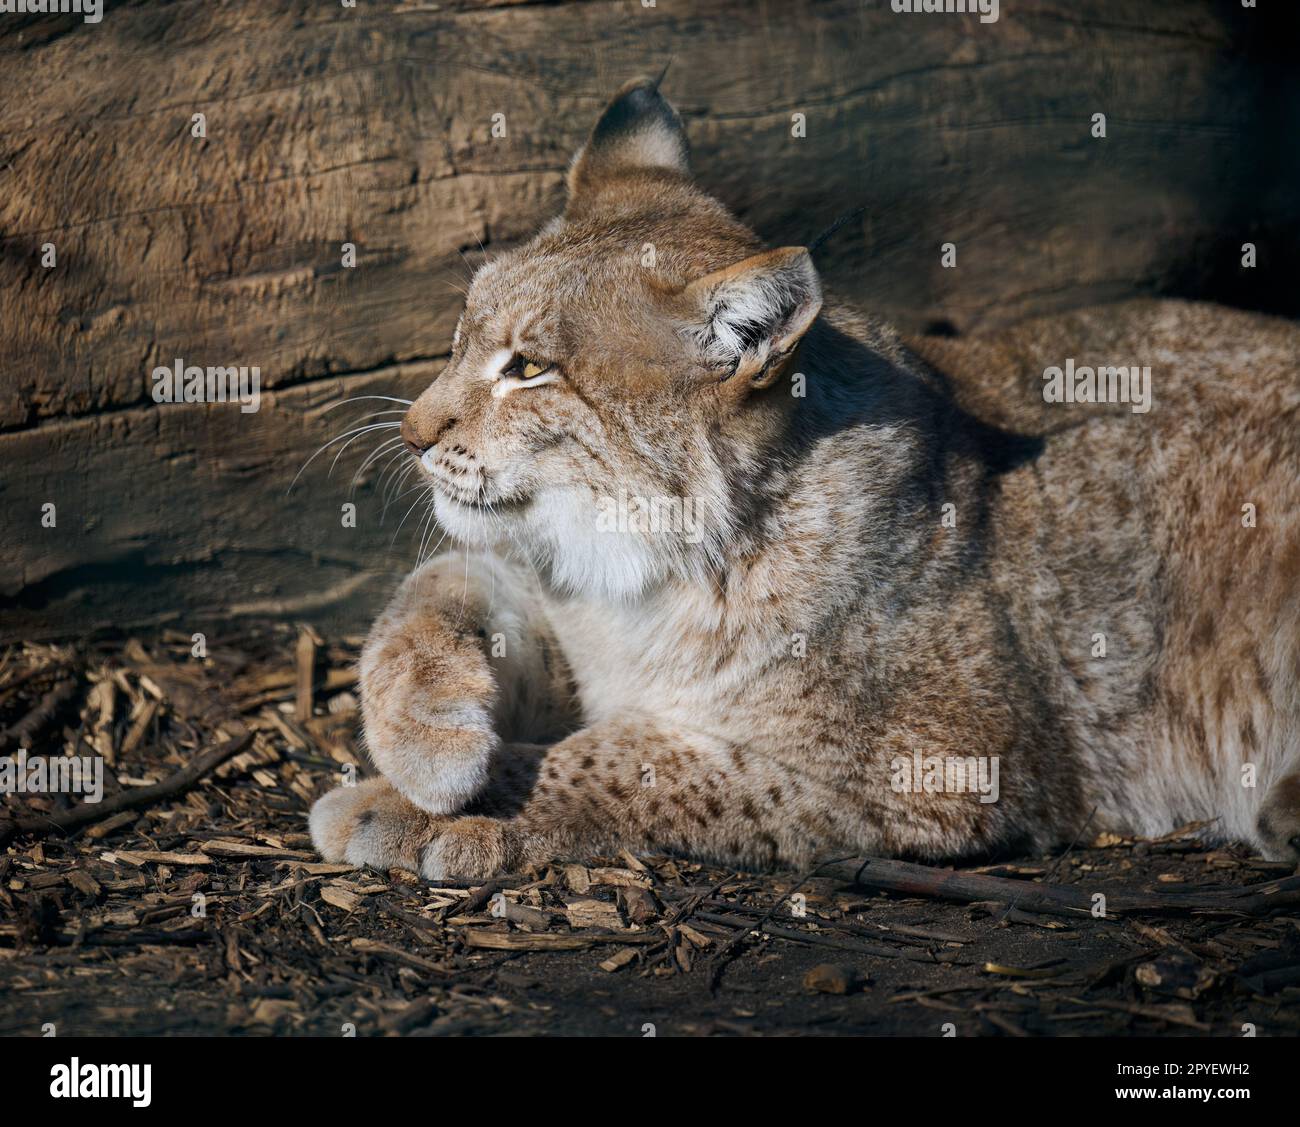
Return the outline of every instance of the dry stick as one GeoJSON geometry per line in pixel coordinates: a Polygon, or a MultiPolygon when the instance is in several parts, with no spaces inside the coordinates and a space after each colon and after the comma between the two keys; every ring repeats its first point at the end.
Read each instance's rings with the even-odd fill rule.
{"type": "Polygon", "coordinates": [[[743,880],[740,874],[733,872],[707,889],[697,889],[691,893],[669,914],[654,925],[663,932],[664,938],[651,946],[647,951],[641,953],[641,964],[647,964],[652,960],[656,960],[661,953],[666,950],[670,952],[676,939],[676,928],[691,919],[702,903],[714,896],[727,884],[743,880]]]}
{"type": "MultiPolygon", "coordinates": [[[[1043,883],[1049,884],[1056,873],[1087,830],[1096,814],[1098,806],[1094,806],[1083,826],[1072,842],[1044,876],[1043,883]]],[[[1010,917],[1017,906],[1018,900],[1008,904],[1006,911],[998,922],[1003,923],[1010,917]]]]}
{"type": "Polygon", "coordinates": [[[69,831],[104,819],[119,812],[143,807],[187,789],[220,764],[242,751],[251,743],[254,734],[241,726],[232,737],[195,758],[162,781],[146,787],[122,791],[98,804],[85,803],[59,814],[24,817],[12,820],[0,819],[0,846],[4,845],[15,835],[21,833],[42,834],[55,830],[69,831]]]}
{"type": "Polygon", "coordinates": [[[132,947],[142,945],[186,945],[210,942],[214,939],[211,931],[196,929],[180,929],[173,931],[145,928],[137,928],[129,931],[87,934],[58,935],[54,942],[60,946],[132,947]]]}
{"type": "Polygon", "coordinates": [[[777,901],[772,905],[759,921],[738,931],[713,957],[707,986],[711,993],[715,991],[731,951],[735,948],[752,932],[757,931],[761,932],[771,919],[780,905],[824,869],[833,866],[839,865],[852,858],[835,858],[819,864],[807,873],[777,901]]]}
{"type": "Polygon", "coordinates": [[[300,724],[305,724],[312,719],[315,675],[320,640],[313,630],[302,626],[299,633],[296,650],[296,693],[294,718],[300,724]]]}
{"type": "MultiPolygon", "coordinates": [[[[937,938],[932,934],[922,937],[913,937],[892,927],[886,930],[865,927],[846,920],[833,920],[817,919],[817,926],[828,931],[843,932],[872,939],[885,939],[913,950],[933,951],[936,943],[956,942],[965,945],[969,940],[957,938],[937,938]]],[[[763,909],[714,899],[703,902],[703,907],[727,910],[742,917],[750,915],[763,915],[763,909]]]]}
{"type": "Polygon", "coordinates": [[[24,745],[41,732],[53,718],[63,704],[73,697],[77,683],[72,680],[66,680],[58,683],[45,694],[32,710],[12,726],[0,732],[0,750],[4,750],[13,744],[24,745]]]}
{"type": "Polygon", "coordinates": [[[707,889],[695,891],[686,897],[685,901],[656,925],[666,932],[670,929],[689,920],[693,914],[705,901],[714,897],[726,885],[743,879],[740,874],[732,873],[707,889]]]}
{"type": "Polygon", "coordinates": [[[486,881],[476,890],[471,890],[471,895],[465,900],[457,904],[449,905],[448,908],[455,908],[458,915],[471,915],[479,911],[486,906],[496,894],[505,888],[505,883],[499,879],[486,881]]]}
{"type": "MultiPolygon", "coordinates": [[[[879,890],[962,902],[993,901],[1007,903],[1014,899],[1026,910],[1068,916],[1091,915],[1092,895],[1072,886],[1038,884],[974,873],[945,870],[883,858],[865,858],[861,864],[830,862],[828,876],[879,890]]],[[[1107,912],[1158,915],[1197,911],[1241,915],[1262,915],[1279,908],[1300,904],[1300,875],[1219,892],[1107,893],[1107,912]]]]}
{"type": "Polygon", "coordinates": [[[67,667],[68,662],[64,660],[57,660],[48,664],[36,666],[17,675],[0,685],[0,697],[6,697],[18,688],[30,681],[46,676],[61,672],[67,667]]]}
{"type": "MultiPolygon", "coordinates": [[[[753,926],[775,937],[808,944],[824,946],[882,958],[939,964],[980,965],[968,960],[963,960],[957,952],[943,952],[935,953],[914,948],[894,949],[880,945],[861,942],[821,932],[809,932],[778,926],[766,920],[762,920],[753,926]]],[[[753,927],[746,927],[747,921],[734,916],[697,910],[696,919],[729,927],[742,927],[746,933],[753,927]]]]}

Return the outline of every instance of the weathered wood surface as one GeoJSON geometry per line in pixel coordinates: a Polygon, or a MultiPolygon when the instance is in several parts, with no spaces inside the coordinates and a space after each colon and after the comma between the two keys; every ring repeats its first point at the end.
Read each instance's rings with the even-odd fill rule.
{"type": "Polygon", "coordinates": [[[331,481],[320,458],[289,498],[284,490],[308,453],[362,410],[323,411],[346,394],[416,395],[445,357],[465,275],[484,255],[516,242],[561,205],[563,169],[608,95],[627,78],[673,61],[665,89],[685,115],[701,180],[776,243],[805,243],[847,210],[866,208],[817,255],[830,288],[913,329],[944,321],[963,331],[1140,292],[1178,292],[1296,311],[1296,95],[1282,58],[1291,37],[1262,31],[1261,15],[1212,1],[1022,0],[985,26],[969,15],[895,15],[886,3],[693,2],[421,3],[315,0],[108,4],[104,20],[0,15],[0,454],[0,638],[78,632],[100,624],[273,610],[359,622],[411,554],[408,529],[387,549],[403,504],[382,528],[370,472],[358,493],[358,527],[342,528],[339,512],[356,459],[346,455],[331,481]],[[259,365],[265,392],[261,409],[153,403],[149,372],[178,358],[201,365],[259,365]],[[1259,243],[1259,268],[1240,270],[1240,243],[1259,243]],[[958,245],[958,269],[941,268],[939,245],[958,245]],[[1088,133],[1094,112],[1109,117],[1105,141],[1088,133]],[[191,137],[191,114],[206,114],[207,139],[191,137]],[[341,266],[342,243],[357,244],[357,268],[341,266]],[[790,136],[793,113],[807,115],[807,137],[790,136]],[[41,527],[41,505],[56,504],[57,527],[41,527]],[[43,244],[54,243],[58,265],[41,267],[43,244]],[[506,137],[490,136],[495,113],[505,114],[506,137]]]}

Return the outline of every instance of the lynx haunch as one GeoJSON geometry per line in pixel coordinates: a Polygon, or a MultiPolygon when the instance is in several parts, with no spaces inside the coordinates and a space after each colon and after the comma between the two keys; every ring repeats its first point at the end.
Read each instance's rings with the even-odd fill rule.
{"type": "Polygon", "coordinates": [[[461,547],[416,569],[375,624],[360,662],[366,740],[381,777],[328,793],[311,810],[312,837],[325,858],[469,877],[620,850],[670,850],[745,866],[800,865],[828,851],[942,858],[1066,842],[1084,828],[1157,835],[1190,821],[1212,821],[1211,837],[1248,842],[1269,858],[1296,858],[1300,841],[1300,331],[1284,321],[1180,302],[1143,302],[1040,320],[991,337],[904,343],[891,329],[827,302],[806,249],[770,249],[690,180],[682,122],[652,81],[631,82],[608,107],[569,170],[567,208],[530,242],[485,264],[474,277],[447,367],[408,410],[402,433],[433,489],[436,518],[461,547]],[[1064,355],[1155,358],[1161,382],[1155,411],[1043,403],[1041,372],[1064,355]],[[994,758],[1000,767],[996,802],[971,789],[892,787],[896,760],[994,758]],[[699,535],[639,521],[612,532],[597,519],[617,495],[691,500],[699,535]]]}

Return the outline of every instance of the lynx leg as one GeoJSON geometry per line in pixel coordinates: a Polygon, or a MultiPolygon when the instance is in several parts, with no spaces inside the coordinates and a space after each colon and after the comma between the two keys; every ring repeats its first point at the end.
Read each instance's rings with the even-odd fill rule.
{"type": "MultiPolygon", "coordinates": [[[[809,798],[809,789],[783,770],[766,765],[748,766],[729,747],[685,733],[661,733],[630,723],[587,728],[552,746],[502,745],[493,756],[491,785],[464,815],[453,817],[433,815],[410,802],[385,778],[333,790],[313,806],[310,832],[324,857],[380,867],[405,867],[431,879],[453,876],[484,877],[564,857],[587,857],[624,848],[681,850],[755,866],[804,861],[826,841],[782,807],[787,802],[796,807],[809,798]]],[[[831,796],[825,795],[817,805],[827,807],[831,796]]]]}
{"type": "Polygon", "coordinates": [[[800,864],[833,845],[848,829],[839,823],[832,793],[782,766],[763,761],[747,761],[741,750],[721,741],[679,730],[661,729],[631,718],[586,728],[549,747],[509,746],[494,760],[492,784],[469,812],[437,826],[422,854],[420,872],[431,880],[450,876],[479,877],[539,865],[558,857],[587,858],[619,851],[677,851],[751,867],[800,864]]]}
{"type": "Polygon", "coordinates": [[[819,778],[790,766],[745,754],[744,749],[713,738],[632,718],[588,727],[551,746],[503,744],[492,757],[489,785],[460,816],[433,817],[408,802],[381,779],[322,799],[312,813],[312,835],[323,854],[383,867],[400,864],[434,880],[452,877],[481,878],[541,865],[556,858],[584,859],[621,850],[678,852],[748,868],[799,867],[826,856],[904,852],[939,855],[957,838],[979,839],[990,834],[990,809],[969,796],[907,795],[873,800],[843,779],[819,778]]]}
{"type": "Polygon", "coordinates": [[[376,766],[413,805],[432,814],[458,811],[481,791],[488,779],[488,762],[504,737],[545,738],[571,725],[572,698],[566,669],[523,575],[491,556],[450,554],[434,559],[407,578],[373,628],[361,657],[360,672],[365,738],[376,766]]]}

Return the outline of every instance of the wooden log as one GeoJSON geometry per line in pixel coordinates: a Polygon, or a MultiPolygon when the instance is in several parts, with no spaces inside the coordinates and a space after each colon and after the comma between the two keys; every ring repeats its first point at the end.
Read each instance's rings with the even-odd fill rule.
{"type": "Polygon", "coordinates": [[[0,457],[5,467],[0,544],[0,641],[153,621],[275,612],[358,626],[411,556],[409,542],[387,550],[396,519],[380,524],[377,463],[362,479],[354,528],[343,521],[350,456],[332,480],[321,457],[287,497],[292,474],[346,420],[323,408],[349,395],[415,396],[445,361],[468,269],[520,241],[562,205],[564,168],[610,93],[628,78],[673,63],[665,88],[685,116],[701,181],[775,243],[808,243],[842,213],[864,208],[817,253],[829,290],[915,329],[940,321],[962,330],[1157,289],[1291,309],[1300,301],[1289,274],[1300,248],[1294,217],[1294,100],[1283,57],[1295,29],[1268,29],[1266,13],[1208,1],[1024,0],[991,25],[966,16],[904,15],[856,0],[754,5],[746,1],[516,5],[360,0],[355,9],[308,0],[229,0],[223,4],[112,5],[97,26],[70,16],[9,16],[0,22],[0,63],[13,96],[0,104],[0,457]],[[154,401],[152,371],[176,363],[259,368],[260,408],[154,401]],[[1248,237],[1260,247],[1258,269],[1240,270],[1240,244],[1248,237]],[[1095,112],[1109,115],[1105,141],[1089,136],[1095,112]],[[939,246],[957,245],[958,269],[942,268],[939,246]]]}
{"type": "Polygon", "coordinates": [[[829,863],[818,874],[884,891],[967,903],[988,902],[1011,904],[1024,911],[1077,916],[1094,910],[1093,895],[1104,893],[1106,916],[1198,913],[1232,915],[1263,915],[1300,904],[1300,877],[1293,876],[1239,888],[1185,892],[1138,893],[1079,885],[1066,886],[1008,879],[984,874],[943,869],[890,859],[870,858],[829,863]]]}

